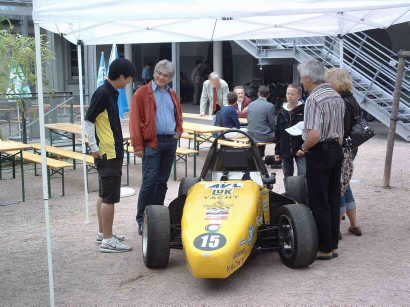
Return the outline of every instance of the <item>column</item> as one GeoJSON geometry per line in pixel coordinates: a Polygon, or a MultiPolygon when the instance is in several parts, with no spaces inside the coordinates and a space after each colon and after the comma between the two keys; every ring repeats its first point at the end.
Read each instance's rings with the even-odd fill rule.
{"type": "Polygon", "coordinates": [[[223,42],[221,41],[214,41],[213,44],[213,71],[218,73],[222,78],[223,75],[223,57],[222,46],[223,42]]]}
{"type": "MultiPolygon", "coordinates": [[[[132,44],[124,44],[124,55],[125,59],[127,59],[132,62],[133,62],[132,53],[132,44]]],[[[132,94],[132,84],[129,84],[128,86],[127,84],[126,91],[128,103],[130,103],[132,94]]]]}
{"type": "Polygon", "coordinates": [[[84,75],[85,85],[84,90],[85,104],[89,104],[90,99],[96,88],[97,77],[98,71],[97,64],[97,60],[96,45],[88,45],[83,47],[84,58],[83,56],[84,62],[84,75]]]}
{"type": "Polygon", "coordinates": [[[298,64],[299,63],[293,63],[292,66],[292,82],[296,84],[299,84],[300,82],[300,76],[297,68],[298,64]]]}
{"type": "Polygon", "coordinates": [[[172,83],[173,83],[173,88],[177,93],[177,94],[180,98],[180,44],[178,43],[172,43],[172,61],[175,68],[175,72],[172,83]]]}

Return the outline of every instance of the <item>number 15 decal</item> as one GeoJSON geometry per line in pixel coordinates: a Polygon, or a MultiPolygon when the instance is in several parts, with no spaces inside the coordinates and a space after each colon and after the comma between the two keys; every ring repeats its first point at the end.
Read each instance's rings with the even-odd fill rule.
{"type": "Polygon", "coordinates": [[[196,238],[194,241],[194,246],[198,249],[208,251],[216,250],[223,247],[226,243],[226,239],[224,235],[217,233],[204,233],[196,238]]]}

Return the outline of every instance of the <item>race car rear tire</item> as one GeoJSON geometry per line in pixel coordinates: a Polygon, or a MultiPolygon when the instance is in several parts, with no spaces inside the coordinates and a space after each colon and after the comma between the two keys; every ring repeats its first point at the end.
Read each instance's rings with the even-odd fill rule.
{"type": "Polygon", "coordinates": [[[306,267],[313,263],[316,257],[318,249],[318,234],[316,224],[312,212],[307,206],[300,204],[288,204],[280,207],[277,212],[275,224],[279,226],[279,236],[282,246],[279,250],[279,252],[282,262],[287,266],[294,269],[299,268],[306,267]]]}
{"type": "Polygon", "coordinates": [[[200,181],[199,177],[184,177],[180,182],[178,193],[178,197],[182,195],[187,195],[189,189],[198,182],[200,181]]]}
{"type": "Polygon", "coordinates": [[[143,242],[142,246],[143,258],[145,265],[149,268],[164,268],[168,265],[170,253],[170,219],[168,207],[160,205],[152,205],[146,207],[144,216],[143,231],[142,238],[143,242]]]}

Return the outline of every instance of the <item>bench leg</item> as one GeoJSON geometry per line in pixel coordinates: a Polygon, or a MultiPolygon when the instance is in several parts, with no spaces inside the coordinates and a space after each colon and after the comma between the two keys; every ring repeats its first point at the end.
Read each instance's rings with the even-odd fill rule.
{"type": "Polygon", "coordinates": [[[87,192],[90,193],[89,186],[89,179],[88,181],[89,177],[88,179],[89,175],[89,169],[90,169],[88,165],[86,167],[86,182],[87,192]]]}
{"type": "MultiPolygon", "coordinates": [[[[72,143],[73,151],[74,153],[76,148],[75,143],[75,134],[72,134],[72,143]]],[[[73,168],[75,171],[76,167],[76,161],[77,160],[73,159],[73,168]]]]}
{"type": "MultiPolygon", "coordinates": [[[[22,195],[22,201],[25,202],[25,190],[24,173],[23,152],[21,149],[20,153],[20,157],[21,161],[20,165],[21,175],[21,179],[22,195]]],[[[14,170],[14,167],[13,168],[14,170]]]]}
{"type": "Polygon", "coordinates": [[[65,191],[64,176],[64,168],[62,168],[62,174],[61,172],[62,178],[62,196],[65,196],[65,191]]]}
{"type": "Polygon", "coordinates": [[[2,155],[0,152],[0,180],[2,180],[2,155]]]}
{"type": "Polygon", "coordinates": [[[48,190],[49,198],[52,198],[51,187],[51,179],[50,170],[51,169],[47,168],[47,174],[48,190]]]}
{"type": "Polygon", "coordinates": [[[130,184],[129,173],[130,155],[128,149],[128,144],[127,147],[127,166],[126,164],[127,170],[127,186],[131,185],[130,184]]]}
{"type": "MultiPolygon", "coordinates": [[[[16,172],[15,168],[16,164],[16,161],[15,154],[12,159],[13,176],[13,179],[17,178],[16,177],[16,172]]],[[[23,160],[21,160],[21,163],[23,163],[23,160]]]]}
{"type": "Polygon", "coordinates": [[[50,146],[53,146],[52,134],[52,130],[50,128],[49,130],[49,136],[50,142],[50,146]]]}
{"type": "MultiPolygon", "coordinates": [[[[199,154],[199,145],[197,147],[197,135],[198,134],[194,133],[194,148],[196,151],[197,149],[199,154]]],[[[197,154],[194,154],[194,168],[193,173],[194,171],[194,177],[196,177],[196,165],[197,163],[196,159],[197,155],[196,157],[197,154]]]]}
{"type": "Polygon", "coordinates": [[[184,163],[185,161],[185,177],[187,177],[188,167],[187,163],[188,165],[188,156],[189,155],[185,156],[184,163]]]}

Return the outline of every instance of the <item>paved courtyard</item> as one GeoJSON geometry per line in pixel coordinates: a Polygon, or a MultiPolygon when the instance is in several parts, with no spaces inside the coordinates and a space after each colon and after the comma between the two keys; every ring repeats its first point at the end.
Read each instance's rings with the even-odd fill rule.
{"type": "MultiPolygon", "coordinates": [[[[184,305],[203,306],[250,305],[254,306],[295,304],[324,305],[410,305],[410,187],[410,144],[398,140],[395,147],[392,178],[392,189],[381,188],[386,144],[385,129],[378,127],[376,137],[361,147],[355,165],[352,188],[357,201],[360,225],[364,233],[363,237],[355,237],[347,233],[348,222],[342,223],[343,239],[340,244],[339,257],[329,262],[316,261],[310,268],[299,270],[292,270],[282,265],[276,252],[259,253],[234,275],[225,280],[196,280],[189,272],[182,251],[176,250],[171,251],[170,266],[164,270],[149,270],[143,264],[141,250],[141,239],[138,235],[134,220],[137,196],[125,197],[116,208],[115,232],[127,235],[129,244],[135,249],[131,252],[120,254],[102,254],[95,243],[96,219],[94,204],[96,197],[96,174],[90,176],[91,192],[89,196],[90,224],[85,223],[81,167],[74,171],[67,171],[66,186],[66,196],[51,199],[49,203],[53,230],[53,248],[56,303],[60,306],[77,306],[184,305]]],[[[27,202],[12,206],[0,207],[0,230],[3,246],[0,251],[0,306],[46,306],[48,302],[48,281],[45,232],[45,223],[40,178],[27,171],[27,202]]],[[[0,181],[0,202],[8,201],[12,198],[19,199],[20,183],[17,179],[0,181]]],[[[131,186],[138,191],[141,180],[141,166],[137,159],[137,165],[131,165],[131,186]]],[[[168,201],[177,195],[178,184],[171,177],[167,197],[168,201]]],[[[283,193],[282,171],[277,169],[278,179],[274,189],[283,193]]],[[[198,160],[201,166],[207,151],[204,147],[198,160]]],[[[53,180],[53,188],[56,195],[59,190],[59,182],[53,180]]],[[[178,176],[183,175],[183,164],[178,164],[178,176]]],[[[273,145],[267,151],[273,154],[273,145]]],[[[190,173],[193,162],[190,158],[190,173]]]]}

